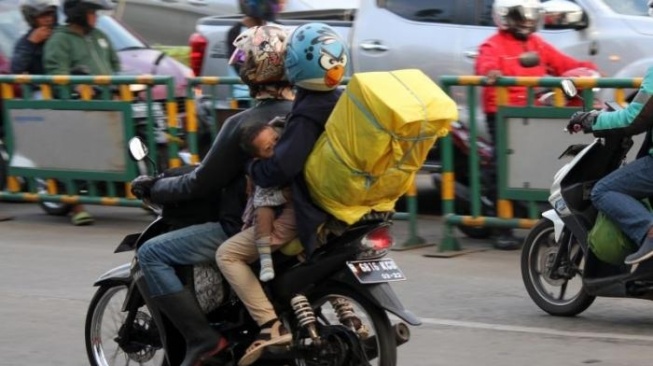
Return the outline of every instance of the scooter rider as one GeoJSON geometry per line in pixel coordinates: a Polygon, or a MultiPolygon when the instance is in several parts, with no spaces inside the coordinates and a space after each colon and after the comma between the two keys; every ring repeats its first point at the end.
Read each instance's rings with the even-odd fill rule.
{"type": "Polygon", "coordinates": [[[54,0],[22,0],[20,3],[20,8],[24,18],[30,27],[29,31],[17,41],[14,47],[14,54],[11,61],[11,73],[18,74],[26,73],[34,75],[40,75],[45,74],[42,58],[45,42],[50,38],[53,29],[57,24],[57,17],[58,1],[54,0]]]}
{"type": "MultiPolygon", "coordinates": [[[[190,291],[185,289],[175,273],[174,266],[214,262],[215,252],[220,244],[239,231],[242,226],[241,216],[245,205],[245,173],[244,168],[249,157],[240,147],[241,131],[247,127],[256,124],[264,124],[276,117],[287,115],[290,111],[294,94],[286,79],[282,63],[275,69],[265,62],[269,57],[283,59],[286,47],[282,50],[258,49],[265,56],[245,53],[240,72],[241,79],[247,84],[256,101],[256,105],[227,119],[208,153],[197,168],[183,176],[158,179],[146,176],[137,177],[132,183],[132,190],[137,197],[147,198],[156,203],[171,204],[182,201],[205,200],[221,197],[216,210],[220,211],[219,221],[190,226],[155,237],[147,241],[138,251],[137,256],[147,285],[142,291],[149,294],[152,306],[162,311],[182,334],[187,342],[187,351],[182,366],[196,365],[227,347],[225,340],[211,328],[190,291]]],[[[275,32],[260,32],[260,34],[279,35],[286,31],[276,26],[262,26],[275,28],[275,32]]]]}
{"type": "MultiPolygon", "coordinates": [[[[542,23],[542,8],[539,0],[495,0],[492,7],[492,15],[498,31],[483,42],[479,48],[479,53],[475,66],[475,74],[487,76],[488,84],[493,84],[499,76],[525,76],[542,77],[548,75],[560,75],[567,71],[575,68],[584,67],[595,70],[597,66],[590,62],[576,60],[562,53],[535,33],[542,23]],[[524,52],[535,52],[539,57],[539,64],[527,67],[521,64],[519,58],[524,52]]],[[[496,146],[497,139],[496,132],[497,92],[495,87],[485,87],[482,91],[482,98],[483,110],[486,116],[486,125],[493,144],[496,146]]],[[[520,247],[521,241],[514,237],[510,228],[501,231],[493,246],[499,249],[516,249],[520,247]]],[[[519,106],[526,105],[527,99],[527,88],[523,86],[510,86],[508,90],[508,104],[512,106],[519,106]]],[[[494,164],[486,170],[488,195],[492,201],[496,201],[497,196],[496,177],[496,168],[498,157],[495,150],[494,155],[494,164]]]]}
{"type": "MultiPolygon", "coordinates": [[[[631,136],[646,132],[646,136],[636,160],[614,171],[597,182],[591,193],[591,200],[596,207],[617,224],[630,239],[639,246],[639,250],[625,258],[625,263],[631,265],[653,258],[653,214],[639,201],[653,196],[653,148],[653,65],[647,70],[638,92],[628,107],[622,110],[609,112],[592,111],[586,112],[576,112],[569,121],[567,128],[570,133],[582,131],[599,137],[612,133],[619,133],[625,136],[631,136]]],[[[648,0],[649,15],[653,16],[653,0],[648,0]]]]}

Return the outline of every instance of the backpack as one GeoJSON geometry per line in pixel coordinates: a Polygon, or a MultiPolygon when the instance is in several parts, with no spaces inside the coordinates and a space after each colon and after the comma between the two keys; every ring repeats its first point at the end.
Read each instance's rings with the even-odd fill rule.
{"type": "Polygon", "coordinates": [[[353,224],[366,214],[372,212],[392,211],[397,200],[407,192],[431,149],[438,138],[448,133],[451,122],[457,119],[458,113],[456,103],[426,75],[419,70],[412,69],[387,72],[370,72],[354,74],[326,123],[325,130],[316,143],[306,163],[304,174],[313,201],[334,217],[348,224],[353,224]]]}
{"type": "MultiPolygon", "coordinates": [[[[622,265],[626,256],[637,251],[637,245],[625,235],[618,225],[606,216],[603,212],[599,212],[594,225],[588,235],[588,242],[591,250],[597,258],[604,262],[615,265],[622,265]]],[[[641,202],[651,211],[651,206],[647,199],[641,202]]]]}

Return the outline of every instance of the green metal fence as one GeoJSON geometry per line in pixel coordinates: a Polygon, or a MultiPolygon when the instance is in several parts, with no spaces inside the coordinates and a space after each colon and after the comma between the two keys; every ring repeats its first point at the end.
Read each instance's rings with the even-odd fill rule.
{"type": "MultiPolygon", "coordinates": [[[[164,107],[168,136],[176,136],[178,132],[178,113],[173,78],[161,76],[47,76],[8,75],[0,77],[0,86],[3,108],[4,140],[10,156],[6,189],[0,192],[0,200],[58,202],[66,204],[91,204],[133,206],[141,206],[141,202],[130,195],[129,182],[138,175],[137,164],[128,156],[127,141],[138,133],[133,118],[136,104],[145,109],[146,125],[138,132],[145,140],[155,161],[159,161],[155,130],[155,102],[153,98],[153,88],[164,89],[164,107]],[[140,91],[134,90],[136,85],[140,86],[140,91]]],[[[182,164],[178,156],[180,141],[172,138],[167,145],[167,167],[174,167],[182,164]]]]}
{"type": "MultiPolygon", "coordinates": [[[[566,136],[562,132],[570,115],[582,107],[565,107],[566,99],[560,88],[562,78],[506,77],[499,79],[493,86],[497,88],[497,99],[499,106],[496,119],[497,129],[496,153],[498,154],[497,168],[497,182],[498,192],[494,216],[483,212],[481,199],[483,194],[481,179],[483,173],[476,143],[471,143],[468,157],[469,169],[469,182],[464,182],[469,188],[471,195],[469,212],[456,212],[456,179],[454,167],[454,147],[451,136],[439,140],[442,160],[442,184],[441,191],[443,216],[445,224],[442,243],[438,246],[438,252],[460,251],[461,247],[456,239],[454,228],[459,226],[503,228],[531,228],[540,216],[538,203],[545,202],[549,193],[548,187],[530,187],[526,184],[520,188],[510,184],[511,168],[511,160],[515,154],[510,142],[525,136],[511,136],[511,129],[519,124],[527,124],[532,122],[553,124],[551,128],[558,131],[560,135],[536,136],[539,141],[555,140],[559,137],[566,136]],[[527,86],[527,102],[525,106],[508,106],[508,90],[510,86],[527,86]],[[543,87],[554,91],[553,106],[541,106],[536,103],[537,96],[543,87]],[[514,205],[517,200],[525,210],[525,215],[515,218],[514,205]]],[[[478,139],[479,133],[476,121],[485,119],[479,115],[477,106],[479,92],[483,86],[487,86],[487,79],[479,76],[443,76],[440,83],[451,96],[453,87],[463,87],[468,113],[467,117],[470,141],[474,142],[478,139]]],[[[580,88],[586,109],[592,109],[595,98],[595,88],[614,89],[613,100],[624,104],[628,90],[639,87],[642,78],[630,79],[602,78],[573,78],[575,84],[580,88]]],[[[540,160],[541,151],[533,150],[528,158],[532,160],[532,164],[554,164],[561,168],[562,163],[540,160]]],[[[554,175],[550,175],[551,183],[554,175]]]]}

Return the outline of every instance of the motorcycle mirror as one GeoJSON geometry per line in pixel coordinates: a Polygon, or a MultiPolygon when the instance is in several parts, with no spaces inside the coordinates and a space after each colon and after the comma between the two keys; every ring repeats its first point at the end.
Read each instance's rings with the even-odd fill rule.
{"type": "Polygon", "coordinates": [[[538,52],[529,51],[521,54],[518,58],[519,63],[522,67],[529,68],[537,66],[540,64],[540,58],[538,52]]]}
{"type": "Polygon", "coordinates": [[[138,137],[134,137],[129,140],[129,151],[133,159],[137,161],[140,161],[146,158],[148,154],[148,149],[144,142],[138,137]]]}
{"type": "Polygon", "coordinates": [[[561,81],[561,87],[564,93],[568,98],[572,98],[577,96],[578,92],[576,87],[572,80],[568,79],[566,79],[561,81]]]}

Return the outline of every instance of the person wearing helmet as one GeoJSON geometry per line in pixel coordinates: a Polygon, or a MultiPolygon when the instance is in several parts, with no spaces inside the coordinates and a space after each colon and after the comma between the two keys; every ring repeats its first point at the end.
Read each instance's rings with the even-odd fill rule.
{"type": "MultiPolygon", "coordinates": [[[[576,112],[570,119],[567,129],[570,133],[581,132],[592,133],[597,137],[603,137],[609,134],[616,134],[620,136],[632,136],[646,132],[646,136],[635,160],[605,176],[594,185],[590,198],[595,207],[616,223],[632,242],[638,245],[639,249],[625,258],[625,264],[633,265],[653,258],[653,214],[642,204],[642,200],[653,196],[653,155],[653,65],[646,72],[638,92],[626,108],[622,110],[607,112],[596,111],[576,112]]],[[[653,16],[653,0],[648,0],[649,15],[653,16]]]]}
{"type": "Polygon", "coordinates": [[[96,28],[97,10],[111,10],[113,6],[110,0],[63,0],[63,11],[65,15],[67,24],[56,28],[50,40],[46,45],[44,52],[44,64],[45,70],[48,74],[63,75],[70,75],[73,69],[86,69],[90,75],[112,75],[120,70],[119,58],[107,36],[100,30],[96,28]]]}
{"type": "MultiPolygon", "coordinates": [[[[330,26],[320,23],[308,23],[295,29],[288,40],[285,65],[287,79],[296,87],[295,100],[284,131],[274,148],[274,155],[268,159],[254,160],[248,164],[247,171],[256,185],[264,188],[290,185],[294,204],[297,234],[307,257],[311,255],[318,243],[317,237],[318,227],[327,220],[327,214],[312,202],[303,173],[305,163],[319,137],[324,131],[326,122],[342,92],[338,87],[346,73],[348,62],[348,46],[330,26]]],[[[260,357],[266,347],[290,342],[292,337],[279,320],[275,311],[255,275],[247,264],[257,260],[258,252],[251,244],[252,234],[245,230],[218,248],[216,259],[223,274],[261,329],[259,334],[239,362],[239,366],[252,364],[260,357]]]]}
{"type": "MultiPolygon", "coordinates": [[[[597,70],[596,65],[591,62],[579,61],[562,53],[535,33],[542,23],[542,8],[539,0],[495,0],[492,9],[493,20],[499,30],[480,45],[475,65],[475,74],[487,76],[487,84],[493,84],[499,76],[523,76],[542,77],[547,75],[558,76],[571,69],[582,67],[597,70]],[[527,52],[537,54],[536,61],[529,65],[519,60],[520,56],[527,52]]],[[[496,127],[497,95],[494,87],[484,87],[482,93],[482,105],[486,118],[486,125],[492,142],[496,144],[496,127]]],[[[506,250],[519,249],[522,240],[515,238],[511,229],[501,229],[494,243],[495,248],[506,250]]],[[[522,106],[527,104],[527,88],[519,86],[508,87],[509,106],[522,106]]],[[[487,181],[486,187],[489,198],[494,202],[497,198],[496,171],[497,153],[494,157],[495,164],[485,172],[487,181]]]]}
{"type": "Polygon", "coordinates": [[[57,12],[58,2],[55,0],[21,0],[19,5],[24,18],[30,28],[27,33],[18,40],[14,48],[14,53],[11,62],[11,73],[16,74],[21,74],[25,73],[39,75],[45,74],[42,59],[45,42],[49,39],[57,22],[57,12]]]}
{"type": "Polygon", "coordinates": [[[286,30],[275,26],[261,26],[256,32],[259,41],[279,46],[271,48],[251,47],[253,38],[244,39],[231,61],[240,63],[241,77],[253,93],[254,106],[230,117],[225,121],[211,148],[198,167],[188,174],[176,177],[158,178],[143,176],[136,178],[132,183],[132,191],[136,197],[147,198],[155,203],[172,204],[183,201],[206,200],[216,201],[216,218],[205,223],[190,226],[149,239],[136,253],[146,283],[138,283],[139,287],[147,296],[153,307],[160,309],[167,316],[186,339],[187,351],[182,366],[195,365],[227,348],[224,339],[211,328],[192,294],[184,286],[175,273],[174,266],[214,262],[217,248],[231,236],[239,232],[243,225],[241,217],[245,208],[245,166],[250,156],[241,147],[242,133],[251,126],[265,124],[277,117],[286,116],[290,111],[294,94],[285,76],[284,66],[286,30]]]}
{"type": "MultiPolygon", "coordinates": [[[[111,75],[120,70],[120,66],[118,56],[107,36],[101,31],[95,27],[97,20],[97,10],[109,10],[114,7],[109,0],[63,0],[63,11],[66,18],[66,25],[58,26],[46,44],[44,50],[43,58],[45,73],[53,75],[69,75],[78,70],[82,70],[89,75],[111,75]]],[[[85,209],[83,205],[74,205],[71,214],[71,224],[76,225],[91,225],[95,220],[85,209]]]]}
{"type": "MultiPolygon", "coordinates": [[[[244,16],[241,20],[230,27],[227,33],[227,55],[233,55],[236,49],[235,43],[238,36],[242,34],[248,29],[257,26],[261,26],[269,23],[274,22],[277,13],[282,10],[286,0],[239,0],[240,11],[244,16]]],[[[238,100],[243,100],[249,98],[249,92],[247,86],[238,84],[232,86],[232,96],[238,100]]],[[[238,63],[232,63],[228,69],[229,76],[239,76],[239,67],[238,63]]]]}

